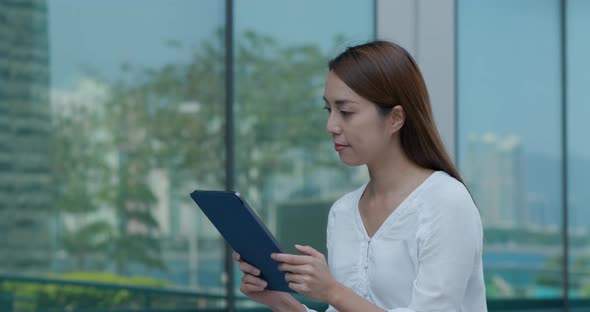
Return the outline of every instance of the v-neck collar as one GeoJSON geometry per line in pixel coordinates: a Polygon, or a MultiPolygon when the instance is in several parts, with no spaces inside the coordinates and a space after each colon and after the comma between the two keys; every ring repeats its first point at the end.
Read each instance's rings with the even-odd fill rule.
{"type": "Polygon", "coordinates": [[[371,240],[377,238],[392,221],[396,215],[403,213],[410,202],[428,185],[435,175],[442,171],[435,171],[429,176],[417,187],[398,205],[398,207],[391,212],[373,235],[374,236],[369,236],[360,214],[360,200],[364,193],[369,183],[366,183],[360,188],[355,199],[356,204],[355,207],[355,217],[358,228],[366,240],[371,240]]]}

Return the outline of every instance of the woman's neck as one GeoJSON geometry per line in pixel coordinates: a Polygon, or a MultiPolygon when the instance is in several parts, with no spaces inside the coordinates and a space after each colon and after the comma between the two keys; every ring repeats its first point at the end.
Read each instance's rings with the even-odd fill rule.
{"type": "Polygon", "coordinates": [[[426,179],[432,172],[432,170],[421,167],[408,158],[404,153],[398,150],[400,152],[390,154],[387,158],[378,163],[367,165],[370,177],[370,181],[365,193],[372,198],[381,197],[397,193],[402,193],[406,192],[408,188],[414,188],[426,179]]]}

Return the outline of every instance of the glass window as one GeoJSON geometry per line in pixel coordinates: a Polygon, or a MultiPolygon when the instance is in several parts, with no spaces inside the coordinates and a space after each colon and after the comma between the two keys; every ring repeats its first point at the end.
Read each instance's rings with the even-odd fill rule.
{"type": "Polygon", "coordinates": [[[485,0],[477,1],[459,0],[457,4],[458,120],[458,145],[459,167],[480,210],[485,229],[484,265],[488,298],[527,297],[560,297],[562,285],[562,246],[561,242],[562,204],[561,73],[560,1],[554,0],[485,0]]]}
{"type": "Polygon", "coordinates": [[[581,0],[567,1],[567,56],[567,125],[568,155],[568,191],[569,217],[570,261],[569,273],[570,285],[569,294],[571,298],[590,297],[590,210],[588,206],[590,202],[590,196],[587,185],[587,180],[590,176],[590,148],[587,135],[590,130],[587,119],[590,114],[590,95],[587,89],[590,82],[590,61],[588,57],[590,53],[590,38],[587,33],[590,28],[590,2],[581,0]]]}
{"type": "Polygon", "coordinates": [[[182,308],[224,306],[223,295],[223,241],[188,196],[196,188],[221,189],[224,181],[224,41],[225,9],[223,1],[67,1],[31,1],[0,2],[0,226],[4,232],[0,244],[0,270],[4,273],[30,274],[35,277],[29,284],[17,278],[2,284],[0,293],[9,292],[14,300],[29,297],[40,299],[26,304],[33,310],[47,310],[55,307],[182,308]],[[141,290],[149,286],[161,288],[181,287],[194,292],[187,296],[141,290]],[[83,283],[69,288],[48,278],[83,283]],[[43,286],[40,282],[58,285],[57,289],[43,286]],[[135,286],[136,290],[122,291],[126,286],[135,286]],[[195,291],[209,296],[195,296],[195,291]]]}
{"type": "MultiPolygon", "coordinates": [[[[325,132],[326,113],[322,109],[323,84],[327,70],[327,61],[347,46],[374,39],[374,3],[370,1],[294,1],[256,0],[257,1],[235,1],[235,56],[236,102],[235,106],[236,138],[236,187],[258,212],[287,252],[295,253],[294,243],[310,245],[326,254],[325,235],[328,209],[337,198],[366,181],[364,168],[350,168],[340,162],[333,149],[330,136],[325,132]],[[338,14],[333,13],[337,6],[338,14]]],[[[239,285],[241,273],[236,270],[236,290],[239,285]]]]}

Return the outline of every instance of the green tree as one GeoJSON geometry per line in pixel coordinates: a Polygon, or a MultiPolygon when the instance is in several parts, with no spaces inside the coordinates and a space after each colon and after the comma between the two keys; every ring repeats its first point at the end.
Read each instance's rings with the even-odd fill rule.
{"type": "Polygon", "coordinates": [[[111,255],[119,274],[128,274],[130,265],[134,263],[144,264],[149,267],[164,269],[164,264],[161,259],[161,252],[159,238],[159,225],[153,214],[153,210],[156,200],[149,183],[149,175],[155,164],[153,149],[149,135],[149,110],[144,99],[149,95],[134,87],[128,87],[124,82],[120,82],[113,90],[113,96],[106,106],[107,114],[110,118],[107,123],[109,131],[113,138],[116,158],[116,182],[115,195],[112,202],[117,218],[117,234],[111,242],[111,255]]]}
{"type": "MultiPolygon", "coordinates": [[[[283,46],[271,37],[246,31],[236,43],[235,60],[236,101],[234,114],[236,139],[235,156],[238,169],[237,188],[252,198],[268,189],[273,182],[272,177],[281,174],[289,174],[292,170],[293,156],[288,156],[288,152],[297,151],[318,167],[331,167],[342,168],[331,157],[330,144],[318,144],[322,142],[326,143],[330,140],[324,132],[325,117],[321,100],[323,81],[327,72],[327,58],[318,47],[313,45],[283,46]]],[[[225,175],[224,132],[225,114],[224,82],[225,66],[224,59],[223,32],[218,32],[212,40],[204,42],[192,53],[193,57],[189,64],[170,64],[158,69],[134,69],[135,76],[143,82],[132,91],[141,94],[140,101],[149,112],[145,120],[151,124],[145,137],[156,147],[152,152],[157,156],[157,165],[169,172],[175,172],[175,183],[179,185],[196,180],[207,185],[223,185],[225,175]]],[[[176,44],[174,48],[183,49],[181,45],[176,44]]]]}
{"type": "Polygon", "coordinates": [[[118,272],[128,273],[128,264],[138,263],[151,267],[163,268],[159,255],[159,244],[156,237],[158,225],[150,210],[155,199],[146,182],[152,162],[149,146],[144,146],[138,140],[138,134],[147,123],[140,119],[142,110],[133,106],[135,94],[128,91],[123,83],[114,89],[95,81],[81,82],[78,89],[62,99],[56,99],[57,108],[53,118],[55,141],[53,160],[53,178],[57,188],[57,207],[63,221],[60,236],[60,246],[75,263],[70,269],[80,270],[99,269],[106,267],[114,260],[118,272]],[[110,210],[118,215],[118,224],[113,224],[103,217],[110,210]],[[102,90],[102,97],[92,97],[96,90],[102,90]],[[120,130],[129,124],[131,130],[120,130]],[[115,161],[111,160],[113,155],[120,156],[115,161]]]}
{"type": "Polygon", "coordinates": [[[246,31],[237,45],[236,56],[237,69],[236,74],[236,127],[237,131],[236,161],[239,173],[237,181],[238,188],[250,198],[261,197],[262,214],[269,205],[265,190],[270,188],[275,176],[288,173],[292,170],[293,156],[289,156],[289,152],[298,151],[297,155],[319,165],[325,159],[320,152],[322,145],[317,143],[327,140],[324,130],[325,116],[322,111],[321,93],[324,77],[327,72],[327,58],[317,46],[309,45],[281,47],[273,38],[246,31]]]}
{"type": "MultiPolygon", "coordinates": [[[[109,182],[112,172],[102,152],[110,143],[94,135],[103,121],[101,114],[75,97],[74,101],[68,98],[68,105],[55,112],[52,117],[53,124],[54,144],[52,159],[52,176],[55,187],[57,212],[62,218],[75,222],[74,226],[63,225],[59,234],[60,241],[58,248],[64,250],[69,258],[74,260],[74,270],[88,269],[88,261],[93,258],[96,266],[96,259],[104,259],[104,251],[112,234],[112,228],[108,222],[101,218],[97,218],[96,214],[104,204],[108,204],[108,193],[112,191],[112,186],[109,182]]],[[[102,266],[106,265],[105,260],[97,265],[102,266]]],[[[81,84],[81,89],[88,85],[81,84]]]]}

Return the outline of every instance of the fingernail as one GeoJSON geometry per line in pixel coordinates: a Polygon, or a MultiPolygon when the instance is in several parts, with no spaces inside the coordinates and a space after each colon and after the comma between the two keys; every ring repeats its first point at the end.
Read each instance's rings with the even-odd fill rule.
{"type": "Polygon", "coordinates": [[[276,258],[276,254],[274,253],[272,253],[271,256],[272,259],[275,259],[276,258]]]}
{"type": "Polygon", "coordinates": [[[301,245],[297,244],[295,244],[295,247],[299,248],[303,247],[301,245]]]}

